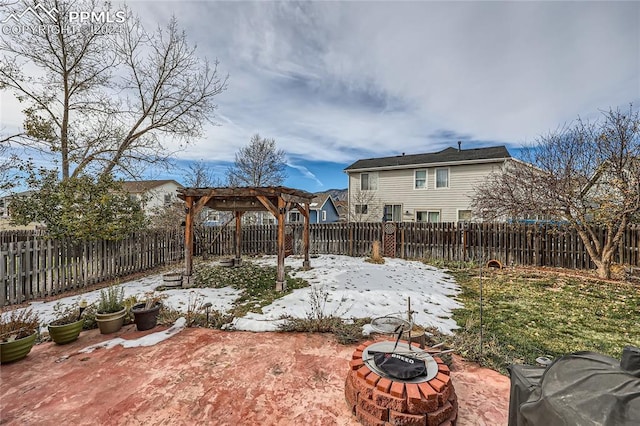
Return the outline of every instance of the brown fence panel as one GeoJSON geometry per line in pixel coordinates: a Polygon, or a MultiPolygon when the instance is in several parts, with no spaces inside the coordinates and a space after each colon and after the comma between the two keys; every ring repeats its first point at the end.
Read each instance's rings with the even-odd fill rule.
{"type": "Polygon", "coordinates": [[[0,306],[21,303],[28,300],[54,295],[120,276],[126,275],[183,259],[183,235],[179,232],[137,233],[120,241],[84,241],[54,240],[39,236],[22,240],[5,238],[6,243],[0,244],[0,306]]]}
{"type": "MultiPolygon", "coordinates": [[[[183,259],[184,249],[184,231],[172,231],[137,233],[121,241],[96,241],[76,242],[65,240],[52,240],[32,232],[21,232],[13,236],[6,232],[0,233],[0,306],[56,294],[183,259]]],[[[595,268],[577,231],[567,227],[549,224],[468,223],[406,223],[396,223],[395,256],[405,258],[419,258],[485,262],[493,258],[507,265],[530,265],[579,269],[595,268]]],[[[358,256],[370,256],[374,241],[383,241],[384,223],[346,223],[314,224],[309,225],[311,254],[336,254],[358,256]]],[[[235,229],[211,227],[196,232],[200,240],[194,244],[194,253],[221,256],[234,256],[235,229]]],[[[277,225],[252,225],[242,227],[242,251],[246,255],[276,254],[277,225]]],[[[640,226],[632,225],[627,228],[613,261],[640,268],[640,226]]],[[[294,254],[302,254],[303,224],[291,224],[294,254]]],[[[606,236],[605,230],[599,229],[596,233],[602,242],[606,236]]]]}

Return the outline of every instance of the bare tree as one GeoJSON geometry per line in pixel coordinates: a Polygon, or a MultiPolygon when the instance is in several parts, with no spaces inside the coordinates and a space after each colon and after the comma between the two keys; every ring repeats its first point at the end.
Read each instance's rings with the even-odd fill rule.
{"type": "Polygon", "coordinates": [[[578,233],[597,269],[599,277],[610,278],[612,260],[627,225],[640,218],[640,117],[631,104],[628,111],[611,110],[603,112],[601,121],[588,122],[579,119],[574,125],[566,127],[539,138],[534,146],[526,150],[523,157],[528,163],[514,162],[501,173],[493,174],[477,191],[473,199],[473,205],[478,215],[486,219],[503,218],[521,218],[528,214],[540,214],[566,221],[578,233]],[[606,230],[602,242],[597,232],[598,228],[606,230]]]}
{"type": "MultiPolygon", "coordinates": [[[[185,220],[185,205],[183,201],[178,201],[168,206],[159,206],[154,208],[151,212],[150,223],[153,228],[162,229],[177,229],[182,226],[185,220]]],[[[221,180],[215,177],[213,172],[204,161],[200,160],[189,164],[183,179],[187,187],[203,188],[207,187],[224,186],[221,180]]],[[[202,226],[209,218],[211,209],[205,207],[199,214],[195,215],[194,220],[196,227],[196,235],[203,236],[202,226]]]]}
{"type": "Polygon", "coordinates": [[[261,138],[259,134],[255,134],[251,139],[250,144],[242,148],[236,153],[234,166],[228,170],[227,176],[230,186],[277,186],[282,184],[286,178],[285,165],[285,151],[276,149],[276,144],[274,139],[267,139],[261,138]]]}
{"type": "Polygon", "coordinates": [[[153,32],[145,30],[138,19],[127,10],[116,10],[109,4],[91,0],[26,0],[10,7],[24,19],[24,31],[1,37],[0,46],[3,56],[0,66],[0,89],[12,91],[25,106],[24,138],[13,138],[15,142],[54,156],[60,162],[62,179],[87,173],[103,175],[118,171],[137,177],[144,164],[165,162],[171,153],[166,141],[173,140],[181,146],[202,135],[204,123],[212,121],[215,109],[214,98],[226,88],[226,78],[218,77],[217,62],[212,65],[198,57],[174,19],[165,27],[159,27],[153,32]],[[78,12],[110,13],[122,22],[112,23],[93,23],[89,28],[79,25],[70,18],[78,12]],[[18,13],[28,6],[58,11],[53,17],[18,13]],[[45,31],[29,30],[30,25],[37,29],[42,27],[45,22],[45,31]]]}
{"type": "Polygon", "coordinates": [[[206,187],[217,187],[226,186],[222,179],[216,177],[214,171],[202,160],[201,160],[188,164],[187,173],[184,178],[185,183],[189,187],[203,188],[206,187]]]}
{"type": "MultiPolygon", "coordinates": [[[[221,235],[227,225],[231,222],[234,217],[231,212],[223,211],[215,211],[205,206],[201,211],[196,214],[194,218],[194,225],[195,242],[199,247],[204,259],[207,259],[210,251],[215,243],[221,235]],[[212,236],[210,224],[212,221],[217,227],[217,232],[212,236]]],[[[189,165],[188,170],[188,175],[184,177],[187,186],[200,188],[209,187],[221,187],[226,185],[220,178],[216,177],[212,170],[208,167],[204,161],[200,160],[189,165]]]]}
{"type": "MultiPolygon", "coordinates": [[[[221,187],[226,186],[222,179],[216,177],[213,171],[208,167],[204,161],[202,160],[192,163],[188,166],[188,172],[184,179],[187,186],[190,187],[200,188],[211,187],[221,187]]],[[[205,206],[202,211],[195,217],[195,224],[201,226],[210,219],[213,210],[205,206]]],[[[218,212],[216,213],[218,220],[226,222],[232,215],[228,212],[218,212]]]]}
{"type": "Polygon", "coordinates": [[[348,210],[348,221],[359,222],[363,222],[380,221],[382,214],[379,201],[375,195],[375,191],[354,190],[350,195],[348,210]]]}

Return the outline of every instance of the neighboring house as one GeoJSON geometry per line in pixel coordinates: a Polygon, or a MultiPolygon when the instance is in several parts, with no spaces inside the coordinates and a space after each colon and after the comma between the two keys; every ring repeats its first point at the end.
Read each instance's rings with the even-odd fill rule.
{"type": "Polygon", "coordinates": [[[255,211],[251,212],[246,212],[242,217],[242,223],[248,225],[270,225],[277,224],[277,219],[270,212],[266,211],[255,211]]]}
{"type": "Polygon", "coordinates": [[[25,226],[11,224],[10,221],[9,206],[11,202],[13,197],[18,196],[24,196],[31,195],[34,191],[30,190],[0,197],[0,231],[12,230],[33,230],[41,228],[43,224],[35,222],[32,222],[25,226]]]}
{"type": "Polygon", "coordinates": [[[342,200],[340,201],[335,201],[334,203],[338,212],[339,218],[338,220],[341,222],[345,222],[348,221],[348,201],[346,200],[342,200]]]}
{"type": "MultiPolygon", "coordinates": [[[[312,200],[309,206],[310,213],[309,223],[329,223],[338,221],[339,215],[336,205],[331,195],[327,193],[320,193],[314,198],[312,200]]],[[[289,210],[288,219],[288,223],[304,223],[304,216],[296,209],[289,210]]]]}
{"type": "Polygon", "coordinates": [[[10,219],[9,206],[11,202],[13,197],[26,196],[30,195],[35,192],[31,190],[23,191],[24,192],[15,193],[0,197],[0,218],[10,219]]]}
{"type": "Polygon", "coordinates": [[[349,201],[348,216],[350,221],[389,221],[446,222],[467,221],[474,220],[470,204],[476,186],[482,182],[490,173],[501,169],[506,162],[512,160],[508,150],[503,146],[472,149],[460,149],[460,142],[458,148],[447,148],[439,152],[358,160],[345,169],[349,180],[349,201]]]}
{"type": "Polygon", "coordinates": [[[9,211],[8,207],[9,205],[11,200],[11,196],[0,197],[0,218],[4,218],[8,219],[9,217],[9,211]]]}
{"type": "Polygon", "coordinates": [[[145,214],[149,215],[161,208],[168,207],[177,202],[183,202],[177,196],[177,189],[182,188],[180,184],[174,180],[146,180],[142,181],[123,181],[122,186],[123,190],[128,193],[131,198],[140,202],[145,214]]]}

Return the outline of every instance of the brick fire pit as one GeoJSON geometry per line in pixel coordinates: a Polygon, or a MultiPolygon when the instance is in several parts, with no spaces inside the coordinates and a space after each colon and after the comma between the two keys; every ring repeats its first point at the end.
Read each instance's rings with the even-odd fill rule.
{"type": "MultiPolygon", "coordinates": [[[[348,405],[360,423],[366,426],[401,425],[442,426],[455,426],[458,408],[454,389],[449,376],[449,369],[439,357],[429,357],[427,362],[428,370],[435,369],[423,381],[414,380],[405,381],[385,376],[380,371],[376,371],[368,359],[363,360],[363,353],[367,356],[368,348],[381,343],[366,342],[357,347],[350,362],[350,370],[347,376],[345,386],[345,395],[348,405]]],[[[401,342],[405,348],[409,347],[407,342],[401,342]]],[[[414,343],[416,352],[421,350],[414,343]]]]}

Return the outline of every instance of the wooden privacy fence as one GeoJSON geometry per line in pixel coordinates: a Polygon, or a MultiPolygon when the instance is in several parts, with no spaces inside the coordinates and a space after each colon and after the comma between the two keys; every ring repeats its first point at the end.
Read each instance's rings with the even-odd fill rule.
{"type": "Polygon", "coordinates": [[[45,236],[46,232],[39,230],[17,230],[13,231],[0,231],[0,245],[7,244],[7,243],[25,241],[31,240],[45,236]]]}
{"type": "MultiPolygon", "coordinates": [[[[391,239],[391,252],[384,252],[402,258],[416,258],[439,259],[454,261],[476,261],[485,262],[493,258],[505,265],[529,265],[584,269],[595,268],[577,232],[565,226],[546,224],[468,223],[394,223],[395,232],[388,234],[389,223],[351,223],[310,224],[310,252],[314,254],[337,254],[353,256],[370,256],[373,241],[386,242],[391,239]]],[[[273,225],[257,225],[242,227],[242,250],[244,254],[276,254],[277,227],[273,225]]],[[[201,230],[196,241],[195,254],[233,255],[234,229],[225,229],[215,241],[213,237],[219,233],[219,228],[212,227],[201,230]]],[[[640,226],[629,226],[614,258],[614,262],[640,267],[640,226]]],[[[302,239],[303,225],[290,223],[294,240],[294,254],[302,254],[302,239]]],[[[605,231],[598,231],[599,239],[604,242],[605,231]]]]}
{"type": "Polygon", "coordinates": [[[54,240],[40,237],[0,245],[0,306],[21,303],[26,300],[54,295],[107,280],[141,271],[182,259],[184,250],[182,233],[173,232],[148,232],[133,235],[121,241],[88,241],[54,240]]]}
{"type": "MultiPolygon", "coordinates": [[[[355,256],[370,256],[374,241],[381,241],[386,255],[404,258],[418,258],[486,262],[491,259],[499,260],[503,265],[529,265],[585,269],[596,268],[576,232],[566,227],[544,224],[469,223],[332,223],[310,225],[310,253],[315,254],[333,254],[355,256]]],[[[180,232],[142,232],[119,242],[94,241],[90,242],[56,241],[36,236],[0,245],[0,305],[20,303],[26,300],[52,295],[183,259],[184,251],[184,235],[180,232]]],[[[194,255],[234,256],[235,228],[204,227],[195,231],[194,255]]],[[[277,225],[254,225],[242,227],[242,253],[248,255],[277,254],[277,225]]],[[[640,267],[640,226],[629,226],[614,258],[614,262],[640,267]]],[[[303,228],[302,224],[288,224],[289,231],[293,236],[293,254],[302,254],[303,228]]],[[[601,231],[597,234],[604,240],[606,233],[601,231]]]]}

